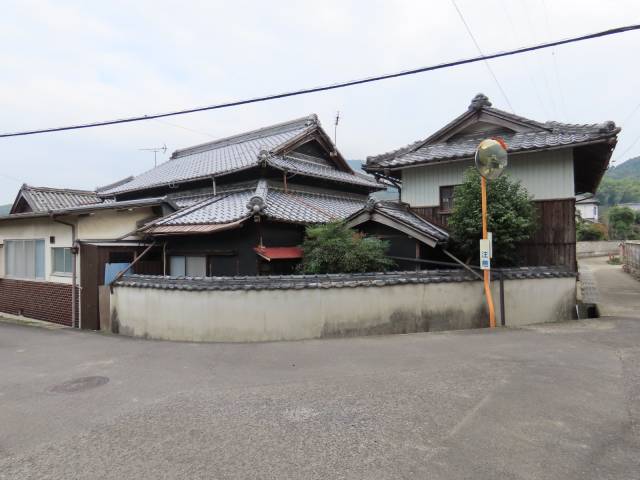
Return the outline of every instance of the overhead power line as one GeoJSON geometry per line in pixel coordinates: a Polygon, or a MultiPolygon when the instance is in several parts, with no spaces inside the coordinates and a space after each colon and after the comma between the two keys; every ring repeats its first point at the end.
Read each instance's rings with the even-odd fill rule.
{"type": "Polygon", "coordinates": [[[7,137],[13,137],[80,129],[142,121],[192,113],[226,108],[290,97],[342,88],[411,75],[499,58],[597,38],[609,36],[640,29],[640,24],[636,24],[593,33],[506,51],[428,66],[360,79],[341,82],[328,85],[246,99],[199,107],[169,112],[146,115],[59,127],[30,130],[8,133],[1,133],[0,138],[7,137]]]}
{"type": "MultiPolygon", "coordinates": [[[[469,35],[476,47],[481,56],[485,56],[470,27],[466,21],[464,16],[462,12],[458,6],[455,0],[451,0],[451,2],[457,12],[469,35]]],[[[489,62],[485,58],[484,62],[489,72],[501,93],[510,109],[513,114],[514,112],[513,107],[505,91],[499,81],[489,62]]]]}

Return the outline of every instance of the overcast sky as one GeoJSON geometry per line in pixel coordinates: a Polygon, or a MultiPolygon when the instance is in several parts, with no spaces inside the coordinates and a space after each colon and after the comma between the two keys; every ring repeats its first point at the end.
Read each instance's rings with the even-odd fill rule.
{"type": "MultiPolygon", "coordinates": [[[[450,0],[285,2],[245,1],[130,1],[86,2],[3,0],[0,21],[0,131],[5,132],[85,122],[205,105],[416,67],[477,55],[477,51],[450,0]]],[[[0,203],[11,203],[21,184],[91,189],[152,167],[154,154],[139,149],[167,145],[168,151],[158,159],[166,162],[172,150],[317,112],[324,127],[332,134],[335,111],[341,112],[337,146],[347,158],[357,159],[391,150],[426,136],[465,110],[474,94],[484,92],[497,108],[511,109],[483,63],[355,87],[259,104],[140,123],[1,140],[0,203]]],[[[640,31],[490,62],[516,113],[533,119],[591,123],[613,120],[623,128],[614,158],[619,157],[640,135],[640,109],[633,110],[640,102],[640,31]]],[[[482,50],[486,53],[640,22],[640,0],[456,0],[482,50]]],[[[618,162],[640,154],[639,141],[618,162]]]]}

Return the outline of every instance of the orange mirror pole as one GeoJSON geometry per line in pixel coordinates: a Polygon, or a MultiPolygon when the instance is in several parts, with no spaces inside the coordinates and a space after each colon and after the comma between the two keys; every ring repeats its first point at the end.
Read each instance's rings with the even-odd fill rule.
{"type": "MultiPolygon", "coordinates": [[[[489,310],[489,324],[490,328],[495,328],[496,325],[495,320],[495,311],[492,297],[490,289],[490,270],[486,269],[483,271],[484,277],[484,288],[489,310]]],[[[487,182],[484,176],[481,176],[481,195],[482,217],[482,238],[486,240],[488,238],[487,217],[487,182]]]]}

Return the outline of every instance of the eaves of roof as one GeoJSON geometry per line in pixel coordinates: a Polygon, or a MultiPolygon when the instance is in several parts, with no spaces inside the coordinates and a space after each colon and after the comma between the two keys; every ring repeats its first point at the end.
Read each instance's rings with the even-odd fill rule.
{"type": "Polygon", "coordinates": [[[16,220],[20,219],[41,218],[55,216],[75,215],[91,213],[103,210],[121,210],[141,208],[166,204],[177,210],[177,206],[170,200],[165,197],[157,197],[155,198],[142,199],[114,202],[104,202],[96,204],[92,204],[69,208],[57,209],[53,209],[42,212],[32,212],[13,214],[0,216],[0,221],[16,220]]]}

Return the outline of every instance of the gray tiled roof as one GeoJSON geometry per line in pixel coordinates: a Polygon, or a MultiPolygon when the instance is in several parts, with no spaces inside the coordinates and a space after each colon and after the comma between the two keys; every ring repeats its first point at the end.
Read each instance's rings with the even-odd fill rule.
{"type": "Polygon", "coordinates": [[[213,176],[254,167],[260,162],[259,156],[260,150],[272,150],[317,127],[318,121],[315,115],[305,117],[288,122],[207,143],[174,152],[170,160],[152,169],[137,176],[130,181],[110,188],[100,190],[99,194],[105,196],[166,185],[213,176]]]}
{"type": "Polygon", "coordinates": [[[479,143],[486,137],[487,133],[478,133],[454,136],[444,141],[437,141],[438,133],[447,129],[479,112],[485,112],[489,115],[524,126],[525,131],[515,132],[505,129],[498,134],[505,140],[509,152],[514,153],[590,143],[615,137],[620,130],[612,121],[596,124],[569,124],[551,121],[542,123],[491,107],[491,103],[480,93],[470,105],[469,110],[430,137],[394,151],[367,158],[366,170],[376,170],[385,168],[398,169],[413,165],[472,158],[479,143]],[[480,103],[474,104],[478,99],[480,103]]]}
{"type": "Polygon", "coordinates": [[[212,224],[220,224],[229,223],[250,216],[246,206],[248,201],[254,194],[255,189],[246,189],[238,192],[218,194],[173,213],[155,222],[155,225],[189,225],[212,224]]]}
{"type": "Polygon", "coordinates": [[[34,187],[24,184],[20,192],[34,212],[44,212],[52,210],[67,208],[71,208],[83,205],[101,203],[102,199],[97,196],[94,191],[64,189],[45,187],[34,187]]]}
{"type": "Polygon", "coordinates": [[[347,217],[364,206],[367,197],[363,195],[351,195],[333,191],[303,190],[293,185],[289,187],[286,194],[282,187],[276,184],[270,184],[262,178],[249,187],[245,184],[234,190],[229,190],[206,198],[154,222],[146,227],[186,225],[208,225],[232,223],[249,218],[254,214],[248,205],[252,198],[259,197],[263,204],[260,214],[269,219],[294,223],[322,223],[347,217]]]}
{"type": "Polygon", "coordinates": [[[366,176],[361,174],[345,172],[310,161],[303,160],[288,156],[275,156],[268,159],[269,164],[279,169],[292,173],[299,173],[318,178],[324,178],[352,184],[365,186],[378,189],[383,189],[386,187],[376,182],[372,176],[366,176]]]}
{"type": "Polygon", "coordinates": [[[95,203],[71,207],[57,208],[45,211],[18,213],[0,217],[3,221],[21,218],[26,218],[43,217],[51,215],[68,215],[88,213],[96,211],[115,209],[124,209],[148,207],[164,204],[168,205],[173,208],[177,207],[166,197],[151,197],[147,198],[119,201],[104,201],[100,203],[95,203]]]}
{"type": "Polygon", "coordinates": [[[164,185],[213,176],[249,168],[257,165],[259,161],[258,154],[263,149],[271,150],[305,132],[317,124],[317,118],[313,115],[289,122],[200,145],[191,148],[175,151],[170,160],[154,168],[135,177],[130,181],[112,188],[100,191],[100,195],[110,195],[164,185]]]}
{"type": "Polygon", "coordinates": [[[366,197],[341,196],[338,192],[333,192],[324,194],[299,191],[290,188],[287,194],[282,190],[270,188],[267,198],[265,213],[266,217],[275,220],[286,221],[298,223],[324,223],[343,219],[362,208],[366,201],[366,197]]]}
{"type": "MultiPolygon", "coordinates": [[[[408,284],[446,283],[451,282],[479,281],[463,269],[457,270],[433,270],[355,274],[300,275],[278,276],[192,277],[181,277],[128,275],[114,284],[119,287],[149,288],[158,289],[195,291],[216,290],[272,290],[346,288],[365,287],[379,287],[408,284]]],[[[505,280],[575,277],[575,273],[561,268],[536,267],[502,269],[505,280]]]]}
{"type": "Polygon", "coordinates": [[[432,237],[441,242],[447,241],[450,235],[444,230],[434,225],[410,210],[407,205],[396,202],[383,201],[375,203],[375,210],[405,224],[418,231],[432,237]]]}

